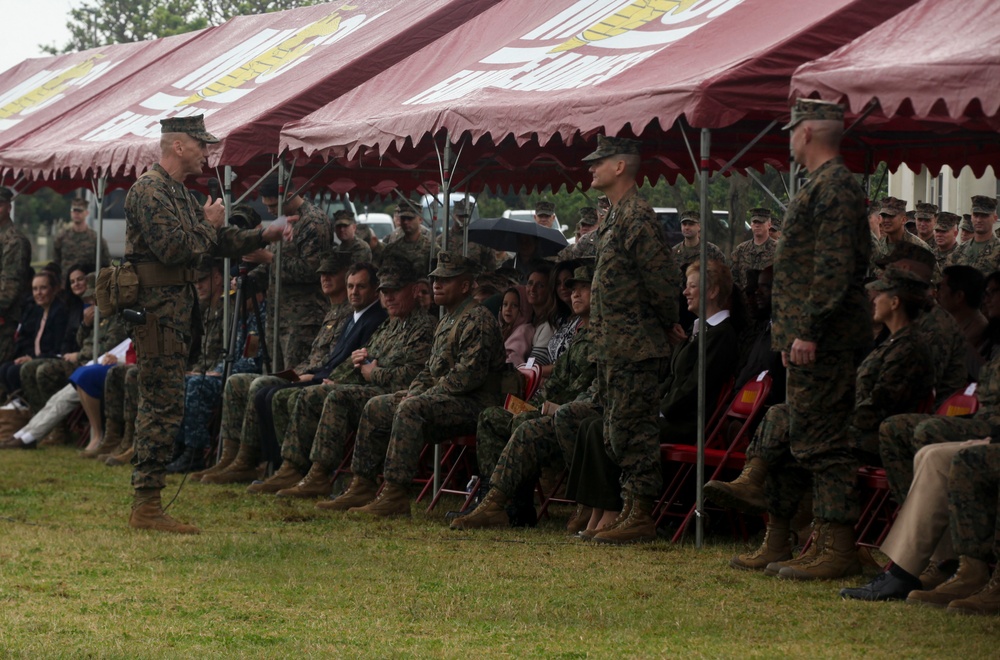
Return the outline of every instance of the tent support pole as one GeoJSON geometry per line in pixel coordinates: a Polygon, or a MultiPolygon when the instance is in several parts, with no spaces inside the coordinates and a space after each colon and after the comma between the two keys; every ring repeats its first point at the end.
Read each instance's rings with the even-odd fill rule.
{"type": "MultiPolygon", "coordinates": [[[[450,188],[451,146],[447,129],[444,133],[444,145],[441,163],[441,171],[443,207],[443,238],[442,245],[447,249],[450,224],[450,188]]],[[[436,443],[434,449],[434,491],[436,495],[441,485],[441,468],[440,464],[441,456],[440,444],[436,443]]],[[[444,311],[443,307],[440,312],[443,319],[444,311]]]]}
{"type": "MultiPolygon", "coordinates": [[[[699,289],[699,314],[701,330],[698,339],[698,387],[697,420],[696,504],[695,515],[696,535],[695,540],[696,548],[702,548],[704,531],[702,514],[704,501],[703,497],[706,407],[706,354],[707,350],[706,335],[707,320],[705,316],[708,286],[701,285],[699,289]]],[[[710,155],[711,133],[709,129],[702,129],[700,149],[700,203],[702,227],[707,227],[709,220],[712,216],[709,208],[708,191],[710,176],[710,155]]],[[[708,245],[707,236],[702,235],[700,242],[700,254],[699,283],[707,282],[707,273],[708,245]]]]}
{"type": "Polygon", "coordinates": [[[853,129],[858,126],[879,107],[878,99],[872,99],[868,104],[865,109],[845,130],[843,134],[845,136],[851,133],[853,129]]]}
{"type": "MultiPolygon", "coordinates": [[[[224,349],[228,355],[230,336],[229,330],[231,321],[229,277],[231,270],[231,260],[228,256],[224,258],[223,273],[223,323],[222,328],[224,349]]],[[[232,190],[231,186],[233,178],[232,167],[229,165],[224,166],[222,186],[224,209],[224,225],[229,227],[232,207],[232,190]]]]}
{"type": "MultiPolygon", "coordinates": [[[[276,373],[280,370],[279,363],[280,322],[281,284],[282,252],[282,242],[279,240],[275,253],[271,274],[273,278],[274,296],[274,307],[268,309],[268,314],[273,314],[273,334],[272,373],[276,373]]],[[[277,164],[278,178],[278,216],[280,217],[283,213],[285,189],[285,176],[284,161],[280,158],[277,164]]]]}
{"type": "Polygon", "coordinates": [[[761,131],[749,142],[732,158],[718,171],[712,177],[712,182],[723,175],[746,153],[769,132],[773,127],[777,125],[777,120],[773,120],[768,126],[761,131]]]}
{"type": "Polygon", "coordinates": [[[694,154],[692,147],[684,129],[682,121],[678,121],[677,125],[683,139],[693,166],[694,168],[694,176],[697,177],[699,172],[699,163],[694,154]]]}
{"type": "Polygon", "coordinates": [[[261,177],[233,202],[233,205],[239,204],[244,200],[255,190],[261,185],[265,178],[276,170],[279,165],[275,164],[270,167],[261,177]]]}
{"type": "Polygon", "coordinates": [[[746,173],[783,211],[787,209],[787,205],[782,202],[763,182],[752,170],[748,169],[747,168],[746,173]]]}
{"type": "MultiPolygon", "coordinates": [[[[100,176],[96,181],[95,190],[97,205],[97,231],[95,271],[99,271],[101,266],[104,210],[104,200],[107,180],[105,176],[100,176]]],[[[94,304],[93,333],[93,355],[95,359],[99,358],[101,354],[100,345],[100,315],[98,307],[94,304]]]]}

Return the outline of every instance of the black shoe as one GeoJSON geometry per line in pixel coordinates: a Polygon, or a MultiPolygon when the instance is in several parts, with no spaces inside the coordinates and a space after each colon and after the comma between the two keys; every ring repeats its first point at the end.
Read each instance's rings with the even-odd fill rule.
{"type": "Polygon", "coordinates": [[[169,474],[175,474],[199,471],[205,469],[204,458],[204,451],[187,447],[180,456],[166,466],[166,472],[169,474]]]}
{"type": "MultiPolygon", "coordinates": [[[[446,521],[451,521],[469,514],[476,509],[486,496],[490,488],[490,484],[489,479],[483,478],[479,478],[479,488],[476,494],[468,504],[468,505],[458,511],[450,511],[446,512],[445,517],[446,521]]],[[[471,489],[474,485],[470,480],[469,489],[471,489]]]]}
{"type": "Polygon", "coordinates": [[[841,598],[869,601],[905,600],[911,591],[920,590],[921,586],[920,580],[909,575],[909,579],[897,576],[888,570],[879,575],[866,585],[855,588],[845,588],[840,591],[841,598]]]}

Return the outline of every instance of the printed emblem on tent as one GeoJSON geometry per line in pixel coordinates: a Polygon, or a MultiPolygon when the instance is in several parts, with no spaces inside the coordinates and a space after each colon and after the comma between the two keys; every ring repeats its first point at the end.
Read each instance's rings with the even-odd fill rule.
{"type": "Polygon", "coordinates": [[[407,100],[403,104],[426,104],[452,101],[492,87],[515,91],[538,92],[563,90],[597,85],[635,67],[672,44],[702,28],[712,20],[741,4],[742,0],[580,0],[522,37],[482,59],[477,67],[456,73],[434,86],[407,100]]]}
{"type": "Polygon", "coordinates": [[[119,62],[103,61],[105,56],[99,53],[90,56],[81,61],[58,70],[42,70],[19,84],[7,92],[0,94],[0,132],[13,127],[25,116],[39,110],[64,97],[65,93],[73,88],[80,88],[97,79],[112,69],[119,62]]]}

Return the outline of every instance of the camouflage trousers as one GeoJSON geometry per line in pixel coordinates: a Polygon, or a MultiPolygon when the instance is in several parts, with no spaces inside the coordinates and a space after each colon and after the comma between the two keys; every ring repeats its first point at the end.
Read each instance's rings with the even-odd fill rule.
{"type": "MultiPolygon", "coordinates": [[[[564,456],[556,439],[553,416],[539,416],[536,411],[520,414],[513,418],[513,431],[497,459],[496,466],[491,475],[491,487],[509,496],[514,495],[522,484],[529,483],[538,478],[543,467],[551,466],[558,470],[563,469],[569,462],[564,456]]],[[[479,437],[477,431],[477,452],[479,448],[479,437]]],[[[481,468],[483,464],[481,455],[479,459],[481,468]]]]}
{"type": "Polygon", "coordinates": [[[406,392],[402,392],[374,397],[365,405],[358,427],[351,470],[356,474],[374,480],[377,476],[380,465],[384,462],[383,474],[387,482],[398,484],[409,484],[417,473],[420,452],[426,444],[439,442],[455,436],[475,433],[478,416],[485,407],[498,403],[499,395],[456,396],[436,393],[420,395],[404,398],[406,392]]]}
{"type": "Polygon", "coordinates": [[[835,523],[854,524],[860,515],[857,487],[857,471],[860,463],[856,456],[854,442],[847,429],[854,407],[856,368],[856,357],[853,351],[819,351],[814,364],[805,366],[789,364],[787,372],[787,392],[789,444],[791,455],[802,467],[810,472],[813,480],[813,513],[815,518],[835,523]]]}
{"type": "Polygon", "coordinates": [[[50,358],[46,359],[34,359],[22,365],[20,373],[23,394],[31,409],[36,412],[42,409],[49,398],[65,386],[77,365],[59,358],[50,358]]]}
{"type": "MultiPolygon", "coordinates": [[[[790,420],[788,405],[778,404],[768,409],[746,452],[747,458],[761,458],[769,465],[765,486],[765,495],[768,505],[768,513],[773,516],[786,519],[794,516],[801,500],[813,484],[812,474],[794,459],[791,451],[789,430],[790,420]]],[[[868,451],[876,446],[877,436],[874,432],[864,432],[849,425],[845,430],[848,445],[857,450],[868,451]]]]}
{"type": "Polygon", "coordinates": [[[174,442],[178,435],[184,415],[184,382],[187,350],[180,354],[155,355],[147,354],[142,341],[136,341],[139,395],[135,429],[132,483],[134,489],[163,489],[166,483],[166,466],[172,458],[174,442]]]}
{"type": "Polygon", "coordinates": [[[608,454],[622,469],[622,492],[626,495],[651,498],[657,497],[662,489],[662,474],[660,454],[660,434],[658,422],[660,374],[663,360],[651,359],[629,364],[598,364],[598,391],[600,400],[604,402],[604,442],[608,454]]]}
{"type": "Polygon", "coordinates": [[[18,323],[14,322],[6,322],[0,325],[0,364],[7,362],[13,359],[15,343],[15,334],[17,329],[18,323]]]}
{"type": "Polygon", "coordinates": [[[203,374],[195,374],[185,376],[185,399],[184,416],[178,440],[185,446],[197,450],[207,449],[211,445],[210,426],[213,415],[221,402],[222,392],[222,377],[203,374]]]}
{"type": "MultiPolygon", "coordinates": [[[[323,384],[297,390],[292,390],[282,414],[276,409],[274,413],[276,429],[284,423],[284,439],[282,443],[282,458],[304,472],[311,463],[317,463],[325,469],[331,470],[337,467],[343,459],[346,441],[357,428],[363,411],[369,399],[386,394],[385,388],[371,385],[332,385],[323,384]]],[[[287,390],[283,390],[274,396],[276,401],[287,390]]]]}
{"type": "Polygon", "coordinates": [[[239,443],[246,443],[250,447],[259,448],[261,443],[258,414],[253,402],[258,393],[265,389],[289,383],[285,379],[276,376],[247,373],[231,375],[225,384],[223,391],[221,439],[239,443]]]}
{"type": "Polygon", "coordinates": [[[960,449],[953,459],[949,476],[949,506],[953,545],[958,554],[984,560],[1000,555],[1000,454],[1000,444],[993,443],[960,449]]]}
{"type": "Polygon", "coordinates": [[[879,430],[878,449],[891,491],[897,502],[904,502],[913,479],[913,459],[917,451],[924,446],[948,442],[955,442],[985,437],[991,434],[992,424],[982,416],[949,417],[921,414],[894,415],[881,423],[879,430]]]}
{"type": "Polygon", "coordinates": [[[279,342],[275,342],[273,336],[273,325],[268,322],[268,332],[267,336],[268,348],[272,351],[272,355],[276,352],[282,370],[292,369],[301,363],[306,361],[311,350],[313,340],[319,332],[321,324],[309,325],[295,325],[291,327],[283,326],[279,342]]]}
{"type": "Polygon", "coordinates": [[[553,416],[553,426],[556,440],[568,466],[572,462],[583,422],[589,418],[603,415],[603,408],[590,400],[575,401],[562,405],[553,416]]]}
{"type": "Polygon", "coordinates": [[[104,391],[105,423],[105,434],[112,443],[118,437],[119,442],[131,444],[134,442],[136,416],[138,407],[138,369],[135,365],[117,364],[108,371],[105,382],[104,391]]]}
{"type": "Polygon", "coordinates": [[[491,475],[496,467],[501,454],[511,438],[512,431],[528,420],[537,419],[540,415],[539,411],[526,411],[515,416],[500,406],[494,406],[485,409],[479,416],[476,433],[476,449],[479,472],[482,476],[491,475]]]}

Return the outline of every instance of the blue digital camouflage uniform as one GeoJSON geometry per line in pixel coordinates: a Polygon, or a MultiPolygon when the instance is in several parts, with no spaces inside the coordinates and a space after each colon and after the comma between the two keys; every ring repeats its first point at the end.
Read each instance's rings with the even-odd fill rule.
{"type": "Polygon", "coordinates": [[[858,464],[846,430],[854,407],[856,367],[859,353],[871,343],[870,305],[863,287],[871,256],[871,236],[868,224],[864,191],[839,156],[819,166],[789,205],[783,223],[783,233],[776,249],[774,268],[772,342],[775,351],[789,351],[795,339],[817,343],[816,361],[808,365],[788,364],[787,381],[791,450],[796,460],[813,474],[813,509],[815,518],[834,523],[853,523],[859,514],[855,483],[858,464]]]}
{"type": "Polygon", "coordinates": [[[658,417],[660,384],[671,350],[666,334],[678,318],[678,296],[664,293],[680,291],[680,272],[666,243],[661,225],[650,206],[634,187],[615,203],[598,230],[598,258],[592,291],[591,332],[594,357],[597,363],[598,399],[604,406],[604,438],[622,469],[623,493],[651,499],[658,495],[662,485],[660,461],[658,417]]]}
{"type": "MultiPolygon", "coordinates": [[[[147,323],[131,328],[138,359],[139,404],[136,424],[132,484],[135,489],[162,489],[165,484],[165,469],[183,417],[184,395],[184,375],[189,349],[196,296],[191,283],[163,286],[146,286],[141,276],[136,308],[145,310],[147,323]]],[[[264,246],[262,230],[241,230],[231,226],[216,228],[205,221],[202,208],[189,191],[158,164],[139,177],[126,196],[126,256],[133,263],[158,265],[188,282],[185,272],[197,268],[199,260],[211,256],[239,256],[264,246]]]]}

